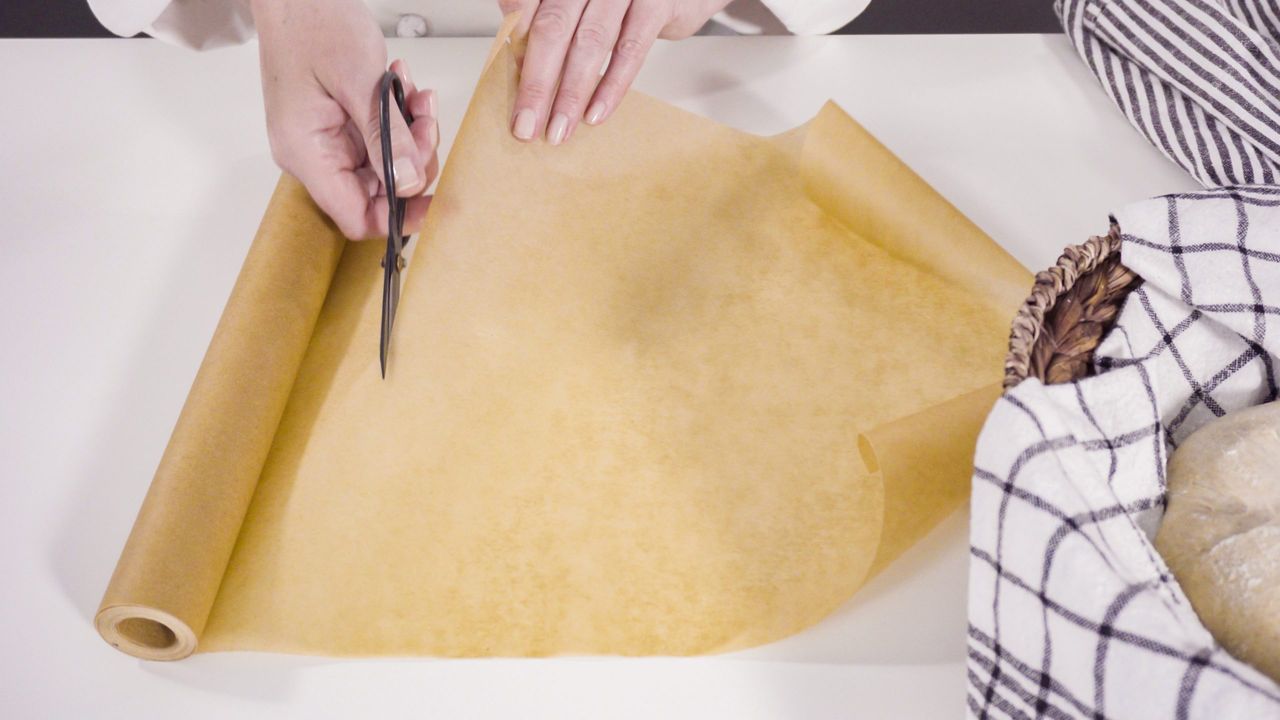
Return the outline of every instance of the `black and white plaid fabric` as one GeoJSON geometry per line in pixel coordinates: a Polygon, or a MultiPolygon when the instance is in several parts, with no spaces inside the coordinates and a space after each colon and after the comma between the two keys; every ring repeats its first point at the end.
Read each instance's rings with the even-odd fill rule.
{"type": "Polygon", "coordinates": [[[1146,280],[1127,300],[1118,322],[1096,353],[1097,375],[1075,383],[1049,386],[1028,379],[1002,397],[988,419],[976,451],[971,508],[967,707],[970,718],[1280,719],[1280,686],[1222,650],[1205,629],[1151,543],[1164,508],[1166,458],[1187,436],[1209,420],[1232,410],[1276,399],[1280,341],[1280,185],[1280,95],[1280,0],[1055,0],[1067,34],[1110,98],[1149,141],[1211,190],[1141,201],[1116,214],[1123,236],[1123,261],[1146,280]]]}
{"type": "Polygon", "coordinates": [[[1123,261],[1146,280],[1128,299],[1116,327],[1098,350],[1097,375],[1075,383],[1051,386],[1029,379],[1006,394],[996,405],[978,442],[972,500],[967,699],[970,717],[1131,718],[1280,718],[1280,686],[1217,647],[1150,543],[1163,509],[1166,455],[1205,422],[1232,410],[1277,399],[1277,365],[1280,361],[1280,186],[1242,186],[1148,199],[1116,213],[1123,236],[1123,261]]]}

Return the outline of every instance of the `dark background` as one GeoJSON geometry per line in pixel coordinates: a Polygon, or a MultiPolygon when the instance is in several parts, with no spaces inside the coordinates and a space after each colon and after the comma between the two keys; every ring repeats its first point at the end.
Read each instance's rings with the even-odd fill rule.
{"type": "MultiPolygon", "coordinates": [[[[981,33],[1060,32],[1060,27],[1051,7],[1053,0],[873,0],[867,10],[839,32],[847,34],[964,33],[981,33]]],[[[83,0],[0,0],[0,38],[47,38],[112,37],[98,23],[83,0]]]]}
{"type": "Polygon", "coordinates": [[[1052,8],[1053,0],[873,0],[864,12],[839,32],[843,34],[918,34],[957,33],[1046,33],[1061,32],[1061,26],[1052,8]]]}

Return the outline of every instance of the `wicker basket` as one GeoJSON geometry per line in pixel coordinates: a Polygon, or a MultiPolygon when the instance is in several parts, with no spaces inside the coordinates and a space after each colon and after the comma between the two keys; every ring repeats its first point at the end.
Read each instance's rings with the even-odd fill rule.
{"type": "Polygon", "coordinates": [[[1068,247],[1054,266],[1037,274],[1032,291],[1013,320],[1003,386],[1008,389],[1029,377],[1035,377],[1047,384],[1069,382],[1092,374],[1092,356],[1101,340],[1113,325],[1125,298],[1140,282],[1140,278],[1120,262],[1120,235],[1118,226],[1113,222],[1107,235],[1093,237],[1081,245],[1068,247]]]}

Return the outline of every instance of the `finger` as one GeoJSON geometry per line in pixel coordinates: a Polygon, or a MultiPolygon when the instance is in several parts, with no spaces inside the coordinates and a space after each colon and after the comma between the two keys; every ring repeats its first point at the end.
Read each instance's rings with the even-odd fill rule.
{"type": "Polygon", "coordinates": [[[662,28],[661,17],[643,11],[643,3],[632,3],[622,24],[620,35],[604,75],[596,89],[594,97],[585,117],[587,124],[597,125],[603,122],[615,111],[638,74],[647,55],[662,28]]]}
{"type": "Polygon", "coordinates": [[[437,158],[437,153],[439,142],[439,130],[438,123],[433,117],[425,116],[421,119],[415,118],[411,128],[414,139],[423,157],[427,158],[427,163],[423,173],[423,192],[427,191],[436,178],[438,165],[437,158]]]}
{"type": "MultiPolygon", "coordinates": [[[[415,86],[412,91],[406,91],[406,106],[414,119],[410,126],[410,131],[419,152],[419,157],[426,159],[427,165],[424,169],[422,193],[426,193],[438,174],[438,163],[436,159],[440,138],[438,120],[438,104],[436,91],[429,89],[418,90],[415,86]]],[[[393,71],[398,71],[397,63],[401,63],[406,73],[402,81],[407,77],[407,66],[403,66],[402,61],[397,60],[392,66],[393,71]]],[[[409,79],[405,88],[411,87],[413,82],[409,79]]]]}
{"type": "MultiPolygon", "coordinates": [[[[410,126],[410,131],[421,158],[433,158],[438,148],[439,138],[436,92],[428,89],[415,91],[406,97],[406,104],[415,120],[410,126]]],[[[366,187],[369,196],[385,195],[386,191],[380,176],[368,162],[363,138],[353,122],[347,122],[344,128],[353,148],[358,149],[359,155],[353,159],[352,164],[360,166],[355,171],[366,187]]],[[[424,193],[434,180],[435,172],[426,172],[423,187],[424,193]]]]}
{"type": "Polygon", "coordinates": [[[510,36],[510,46],[515,55],[517,69],[521,67],[523,63],[528,31],[541,0],[497,0],[504,18],[514,12],[520,14],[510,36]]]}
{"type": "MultiPolygon", "coordinates": [[[[322,162],[310,161],[298,168],[298,178],[304,185],[317,205],[330,217],[345,236],[353,240],[361,240],[374,236],[377,230],[377,221],[371,214],[372,198],[368,192],[367,180],[362,180],[356,171],[348,169],[338,169],[322,162]]],[[[385,215],[381,225],[386,226],[385,215]]]]}
{"type": "Polygon", "coordinates": [[[523,36],[527,32],[532,20],[533,15],[540,0],[498,0],[499,9],[504,17],[516,12],[521,13],[518,23],[514,30],[513,35],[518,38],[523,36]]]}
{"type": "Polygon", "coordinates": [[[543,0],[539,5],[530,27],[528,49],[524,61],[512,121],[512,133],[519,140],[530,141],[543,133],[570,42],[577,27],[587,0],[543,0]]]}
{"type": "MultiPolygon", "coordinates": [[[[403,220],[403,231],[406,236],[417,233],[420,229],[433,196],[419,196],[407,199],[403,220]]],[[[385,237],[388,233],[388,200],[385,196],[372,199],[369,205],[368,218],[371,230],[370,235],[374,237],[385,237]]]]}
{"type": "Polygon", "coordinates": [[[406,95],[406,104],[415,120],[426,117],[438,120],[438,102],[436,92],[430,89],[422,89],[406,95]]]}
{"type": "Polygon", "coordinates": [[[432,89],[418,89],[412,80],[407,64],[401,59],[396,59],[389,68],[400,77],[404,91],[405,107],[413,120],[409,127],[418,148],[420,158],[426,158],[434,151],[438,141],[438,128],[430,129],[438,123],[438,104],[436,91],[432,89]],[[417,130],[419,121],[423,122],[421,133],[417,130]]]}
{"type": "Polygon", "coordinates": [[[371,167],[366,164],[358,168],[354,171],[365,192],[368,197],[375,197],[379,195],[385,195],[385,190],[380,180],[371,167]]]}
{"type": "Polygon", "coordinates": [[[569,49],[547,130],[547,140],[556,146],[569,138],[584,114],[587,105],[601,79],[601,73],[610,52],[619,38],[619,32],[631,0],[593,0],[586,8],[576,30],[569,49]]]}
{"type": "Polygon", "coordinates": [[[406,99],[417,91],[416,86],[413,81],[406,62],[402,59],[396,59],[391,64],[389,69],[397,74],[401,81],[404,94],[406,99]]]}
{"type": "Polygon", "coordinates": [[[427,166],[425,171],[428,184],[435,182],[439,175],[440,163],[438,155],[433,155],[427,166]]]}
{"type": "Polygon", "coordinates": [[[668,22],[660,31],[658,37],[667,40],[680,40],[688,38],[698,33],[714,15],[724,9],[729,4],[728,0],[714,0],[708,4],[704,2],[698,5],[686,4],[678,4],[668,22]]]}
{"type": "MultiPolygon", "coordinates": [[[[360,78],[349,81],[356,84],[346,90],[339,99],[359,130],[370,164],[385,184],[387,179],[383,175],[380,107],[381,75],[373,79],[361,74],[360,78]]],[[[420,194],[425,187],[423,172],[425,162],[401,113],[391,97],[390,117],[392,165],[398,195],[404,197],[420,194]]]]}
{"type": "Polygon", "coordinates": [[[405,100],[415,120],[410,124],[410,130],[421,157],[426,159],[427,165],[424,169],[422,193],[428,192],[438,173],[431,167],[436,160],[440,139],[436,93],[432,90],[420,90],[405,100]]]}
{"type": "MultiPolygon", "coordinates": [[[[370,198],[386,198],[386,190],[372,168],[366,165],[354,170],[370,198]]],[[[425,182],[428,190],[438,177],[440,165],[438,155],[433,149],[424,172],[425,182]]],[[[432,134],[438,137],[438,131],[432,130],[432,134]]]]}
{"type": "Polygon", "coordinates": [[[433,196],[427,195],[409,199],[406,204],[404,220],[404,232],[409,235],[419,233],[423,224],[433,196]]]}

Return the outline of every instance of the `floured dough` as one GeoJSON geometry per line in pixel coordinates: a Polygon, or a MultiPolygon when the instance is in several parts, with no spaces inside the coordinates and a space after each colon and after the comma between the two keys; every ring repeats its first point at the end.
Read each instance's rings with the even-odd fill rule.
{"type": "Polygon", "coordinates": [[[1280,681],[1280,401],[1228,414],[1193,434],[1172,456],[1169,466],[1168,508],[1155,543],[1205,625],[1230,653],[1280,681]]]}

